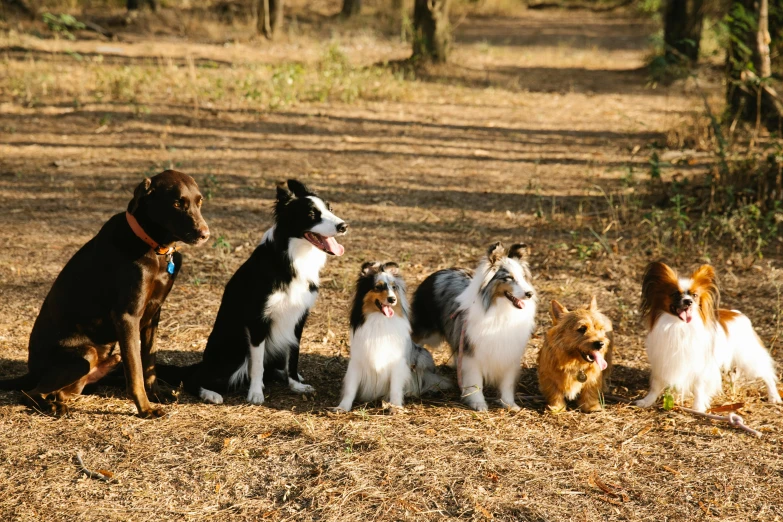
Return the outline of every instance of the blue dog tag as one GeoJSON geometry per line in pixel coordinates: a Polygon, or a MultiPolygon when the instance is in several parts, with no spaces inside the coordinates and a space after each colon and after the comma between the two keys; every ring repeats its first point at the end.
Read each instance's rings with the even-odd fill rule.
{"type": "Polygon", "coordinates": [[[175,270],[175,265],[173,261],[174,260],[169,260],[167,266],[167,272],[171,275],[173,275],[175,270]]]}

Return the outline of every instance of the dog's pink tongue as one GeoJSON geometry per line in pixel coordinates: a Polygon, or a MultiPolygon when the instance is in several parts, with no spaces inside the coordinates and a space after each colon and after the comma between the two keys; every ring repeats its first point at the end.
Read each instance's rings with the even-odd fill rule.
{"type": "Polygon", "coordinates": [[[679,312],[678,317],[683,321],[687,323],[690,323],[692,319],[692,310],[688,308],[679,312]]]}
{"type": "Polygon", "coordinates": [[[393,308],[389,305],[384,303],[381,307],[381,309],[382,313],[387,317],[391,318],[394,314],[393,308]]]}
{"type": "Polygon", "coordinates": [[[592,354],[594,359],[594,363],[598,365],[602,372],[604,370],[608,367],[608,364],[602,355],[599,351],[593,351],[592,354]]]}
{"type": "Polygon", "coordinates": [[[324,243],[327,248],[328,252],[334,255],[339,256],[343,255],[345,250],[343,246],[338,243],[334,237],[324,237],[324,243]]]}

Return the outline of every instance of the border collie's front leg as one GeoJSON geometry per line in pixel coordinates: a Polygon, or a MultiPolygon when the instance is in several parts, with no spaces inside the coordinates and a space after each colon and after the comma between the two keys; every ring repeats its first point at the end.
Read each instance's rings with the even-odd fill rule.
{"type": "Polygon", "coordinates": [[[263,383],[264,365],[265,348],[266,340],[258,346],[250,346],[249,374],[250,378],[250,385],[247,400],[249,403],[259,405],[264,403],[263,383]]]}
{"type": "Polygon", "coordinates": [[[294,392],[307,394],[314,393],[315,389],[311,386],[301,382],[302,378],[298,371],[299,354],[303,329],[308,317],[309,313],[305,313],[295,327],[295,334],[297,341],[296,345],[292,345],[289,349],[289,353],[287,359],[289,388],[294,392]]]}

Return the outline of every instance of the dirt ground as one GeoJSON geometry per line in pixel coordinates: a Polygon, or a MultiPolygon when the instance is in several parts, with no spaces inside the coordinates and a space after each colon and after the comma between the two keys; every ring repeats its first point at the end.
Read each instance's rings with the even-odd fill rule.
{"type": "MultiPolygon", "coordinates": [[[[745,421],[765,434],[761,439],[675,411],[641,410],[612,399],[601,414],[547,414],[539,401],[534,364],[553,297],[570,306],[586,304],[592,294],[616,325],[614,396],[633,399],[644,394],[648,372],[638,311],[640,273],[647,261],[662,255],[684,270],[709,259],[722,275],[724,305],[747,312],[779,365],[783,363],[779,340],[781,259],[776,253],[750,264],[719,243],[704,251],[665,251],[649,236],[636,195],[649,168],[647,148],[702,108],[691,87],[652,88],[642,67],[654,27],[627,15],[532,10],[507,17],[466,17],[459,23],[452,64],[408,79],[384,73],[358,95],[261,105],[251,96],[219,98],[199,89],[280,63],[316,64],[327,45],[315,37],[283,38],[281,42],[191,43],[174,36],[155,41],[138,35],[118,42],[44,40],[7,30],[0,39],[0,246],[0,376],[24,373],[28,335],[44,297],[65,262],[112,215],[123,210],[140,178],[171,166],[195,176],[207,198],[203,210],[215,242],[185,252],[184,268],[164,307],[158,341],[162,360],[182,364],[198,360],[216,313],[224,284],[270,225],[275,182],[295,176],[319,191],[351,226],[342,258],[330,259],[323,273],[322,291],[304,333],[300,366],[306,382],[318,388],[315,398],[300,397],[272,384],[263,407],[247,405],[240,391],[220,406],[205,405],[184,394],[159,420],[140,420],[122,390],[104,387],[73,402],[71,416],[57,420],[25,410],[17,393],[0,392],[0,520],[400,520],[404,519],[593,520],[781,520],[783,516],[783,408],[768,404],[758,383],[727,391],[715,404],[741,402],[745,421]],[[429,272],[449,266],[474,266],[489,243],[524,241],[532,246],[531,264],[540,298],[538,329],[527,351],[518,391],[523,410],[515,415],[497,407],[482,415],[465,409],[452,394],[410,401],[404,414],[391,416],[375,403],[340,417],[326,409],[337,404],[348,355],[348,307],[359,266],[366,260],[397,260],[412,290],[429,272]],[[110,471],[110,484],[85,478],[73,460],[79,452],[90,469],[110,471]],[[115,97],[94,94],[111,84],[115,97]]],[[[393,39],[356,31],[333,42],[354,66],[406,57],[409,46],[393,39]]],[[[663,174],[691,176],[708,168],[696,158],[663,174]]],[[[445,349],[435,359],[446,364],[445,349]]]]}

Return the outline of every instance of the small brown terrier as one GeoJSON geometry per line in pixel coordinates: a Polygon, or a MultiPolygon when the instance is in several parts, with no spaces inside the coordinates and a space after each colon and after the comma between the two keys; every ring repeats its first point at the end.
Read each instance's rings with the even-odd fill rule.
{"type": "Polygon", "coordinates": [[[584,412],[594,412],[602,410],[600,395],[609,379],[611,368],[613,337],[611,320],[598,311],[596,299],[594,296],[588,307],[575,310],[570,312],[556,300],[552,300],[550,312],[554,326],[548,330],[538,358],[538,373],[540,390],[547,402],[548,408],[555,413],[566,409],[566,400],[577,400],[578,406],[584,412]]]}

